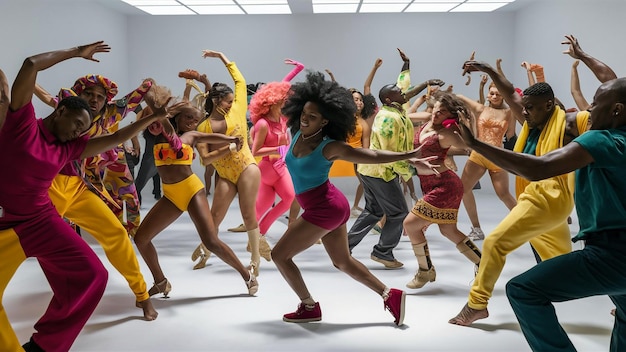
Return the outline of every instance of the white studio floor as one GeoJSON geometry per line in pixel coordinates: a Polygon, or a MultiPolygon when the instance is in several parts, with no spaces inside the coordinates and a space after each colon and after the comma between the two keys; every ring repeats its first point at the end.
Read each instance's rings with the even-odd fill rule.
{"type": "MultiPolygon", "coordinates": [[[[98,307],[74,345],[73,351],[431,351],[529,351],[504,292],[504,285],[510,278],[535,264],[529,245],[525,245],[510,255],[489,305],[490,318],[478,321],[470,328],[451,325],[446,322],[465,305],[473,276],[473,266],[455,250],[455,246],[440,235],[435,225],[427,231],[433,262],[437,270],[437,280],[421,289],[407,291],[405,326],[395,327],[392,316],[383,309],[382,298],[333,267],[321,245],[316,245],[295,258],[314,297],[321,305],[324,319],[318,323],[300,324],[284,323],[281,315],[294,310],[299,302],[272,262],[261,262],[260,290],[255,297],[247,297],[245,285],[237,273],[214,256],[206,268],[195,271],[189,255],[200,241],[189,218],[185,215],[155,239],[161,263],[173,286],[169,300],[154,295],[153,302],[160,315],[156,321],[147,322],[142,319],[141,310],[134,307],[134,297],[123,278],[108,262],[101,249],[89,236],[85,236],[110,272],[107,289],[98,307]]],[[[20,340],[25,343],[33,331],[32,326],[45,309],[51,296],[49,287],[36,261],[30,258],[20,268],[10,283],[4,297],[4,305],[20,340]]],[[[572,302],[558,304],[556,308],[562,324],[579,351],[607,351],[613,322],[610,312],[612,305],[608,297],[595,297],[572,302]]],[[[368,235],[352,254],[389,286],[403,289],[418,266],[407,237],[403,237],[395,252],[396,258],[406,265],[400,270],[387,270],[369,259],[371,248],[377,241],[377,235],[368,235]]],[[[493,192],[488,178],[482,178],[483,189],[475,192],[483,229],[487,234],[505,216],[506,209],[493,192]]],[[[246,233],[229,233],[225,229],[239,225],[241,218],[235,201],[220,230],[220,237],[229,244],[245,264],[250,256],[245,250],[247,239],[246,233]]],[[[270,244],[276,243],[286,228],[285,221],[278,221],[267,234],[270,244]]],[[[353,200],[354,177],[332,180],[353,200]]],[[[149,185],[144,191],[143,215],[154,202],[149,185]]],[[[459,213],[459,229],[467,232],[470,227],[465,211],[462,207],[459,213]]],[[[139,257],[148,287],[152,282],[150,272],[139,257]]],[[[572,234],[578,230],[575,213],[572,234]]]]}

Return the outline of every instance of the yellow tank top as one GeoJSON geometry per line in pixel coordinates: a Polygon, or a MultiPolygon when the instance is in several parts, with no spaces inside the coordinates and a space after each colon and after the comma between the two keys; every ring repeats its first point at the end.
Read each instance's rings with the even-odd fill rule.
{"type": "Polygon", "coordinates": [[[172,149],[169,143],[159,143],[155,144],[153,149],[155,164],[156,166],[173,165],[191,165],[193,161],[194,155],[193,148],[189,145],[183,144],[181,150],[177,152],[172,149]]]}

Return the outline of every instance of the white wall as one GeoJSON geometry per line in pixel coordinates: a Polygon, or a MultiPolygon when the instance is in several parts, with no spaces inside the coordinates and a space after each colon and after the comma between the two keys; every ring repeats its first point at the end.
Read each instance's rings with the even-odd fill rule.
{"type": "MultiPolygon", "coordinates": [[[[222,51],[237,64],[248,82],[279,80],[292,68],[283,64],[283,58],[292,58],[303,62],[307,68],[318,70],[330,69],[344,86],[361,88],[377,56],[384,60],[372,86],[376,96],[380,87],[395,80],[402,64],[396,48],[402,48],[411,59],[413,82],[420,82],[432,78],[440,78],[455,85],[461,92],[465,89],[461,66],[474,49],[488,61],[502,56],[506,62],[512,62],[513,43],[509,41],[514,35],[514,27],[509,25],[514,19],[514,13],[504,13],[496,16],[488,14],[414,14],[392,15],[387,14],[266,16],[168,17],[131,16],[129,23],[129,39],[134,52],[150,58],[133,58],[129,63],[131,77],[134,81],[151,74],[160,82],[171,86],[173,90],[181,91],[184,83],[175,76],[177,72],[188,67],[207,73],[212,81],[232,82],[219,61],[208,62],[200,57],[201,48],[222,51]],[[483,33],[490,33],[490,37],[501,45],[495,46],[485,40],[483,33]],[[491,28],[502,28],[496,32],[491,28]]],[[[476,82],[466,94],[476,95],[476,82]]]]}
{"type": "MultiPolygon", "coordinates": [[[[98,63],[82,59],[74,59],[68,60],[40,73],[37,80],[42,86],[53,94],[57,94],[59,87],[70,87],[79,76],[94,73],[102,74],[112,78],[118,83],[121,92],[129,91],[139,85],[128,81],[127,20],[125,16],[103,7],[96,3],[77,1],[57,0],[53,1],[33,0],[1,0],[0,5],[0,30],[3,47],[0,51],[0,66],[5,72],[11,84],[25,58],[38,53],[67,48],[100,40],[106,41],[112,48],[111,53],[95,55],[102,62],[98,63]]],[[[33,99],[39,117],[50,113],[50,108],[33,99]]]]}
{"type": "MultiPolygon", "coordinates": [[[[149,76],[171,87],[175,94],[182,94],[183,82],[175,75],[182,69],[193,68],[207,73],[212,81],[231,82],[225,70],[217,60],[205,60],[200,57],[200,50],[207,48],[224,51],[231,60],[236,61],[249,82],[279,80],[291,69],[281,62],[287,56],[301,61],[309,68],[318,70],[331,69],[342,84],[360,89],[375,59],[380,56],[385,61],[372,86],[374,94],[383,85],[394,81],[401,64],[395,48],[401,47],[412,58],[412,75],[414,83],[437,77],[455,85],[456,92],[475,97],[478,78],[474,73],[472,86],[465,87],[465,78],[460,76],[462,63],[474,49],[477,59],[494,63],[496,58],[502,57],[504,70],[517,86],[527,87],[526,75],[519,65],[524,60],[544,64],[547,78],[567,106],[573,105],[569,90],[571,59],[561,53],[563,35],[569,33],[578,36],[584,49],[611,65],[618,74],[626,71],[622,62],[625,53],[617,36],[623,33],[621,26],[622,15],[626,10],[626,2],[617,0],[584,1],[580,0],[546,0],[531,2],[516,12],[428,14],[392,14],[262,16],[143,16],[125,15],[94,1],[60,0],[53,2],[42,0],[2,0],[0,4],[0,33],[5,33],[5,47],[0,52],[0,65],[12,81],[24,57],[40,52],[63,48],[102,39],[112,46],[112,53],[97,55],[103,62],[95,63],[78,59],[70,60],[41,73],[37,80],[53,93],[58,87],[71,85],[76,77],[89,73],[101,73],[115,80],[123,93],[135,88],[142,79],[149,76]]],[[[582,90],[590,101],[598,83],[585,67],[580,67],[582,90]]]]}
{"type": "MultiPolygon", "coordinates": [[[[575,106],[570,93],[570,75],[573,59],[561,52],[568,47],[560,45],[566,34],[572,34],[578,38],[580,44],[585,51],[609,65],[619,77],[626,75],[626,51],[623,45],[624,36],[623,15],[626,11],[626,2],[619,0],[602,0],[598,1],[576,0],[551,0],[538,2],[516,12],[514,37],[516,64],[524,60],[544,64],[546,79],[567,107],[575,106]]],[[[578,68],[580,74],[581,90],[590,104],[599,82],[582,63],[578,68]]],[[[524,71],[516,66],[515,82],[527,82],[524,71]]]]}

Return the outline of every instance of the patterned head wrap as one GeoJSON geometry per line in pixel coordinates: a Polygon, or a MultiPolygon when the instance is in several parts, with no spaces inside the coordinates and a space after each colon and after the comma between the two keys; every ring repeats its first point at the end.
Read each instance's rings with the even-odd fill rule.
{"type": "Polygon", "coordinates": [[[105,89],[107,97],[107,102],[109,102],[116,96],[118,92],[118,88],[116,83],[101,75],[90,74],[79,78],[75,81],[74,86],[70,89],[78,95],[80,95],[84,89],[94,86],[100,85],[105,89]]]}

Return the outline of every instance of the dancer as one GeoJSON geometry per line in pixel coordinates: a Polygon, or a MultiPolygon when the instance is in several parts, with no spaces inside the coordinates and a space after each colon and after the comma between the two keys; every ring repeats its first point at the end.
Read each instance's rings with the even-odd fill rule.
{"type": "MultiPolygon", "coordinates": [[[[488,317],[487,304],[505,262],[506,255],[529,241],[542,260],[571,252],[570,230],[566,221],[573,208],[573,190],[570,186],[571,180],[567,173],[544,180],[533,182],[517,177],[516,182],[517,204],[484,241],[480,266],[470,292],[468,302],[456,317],[449,319],[449,323],[466,326],[471,324],[476,320],[488,317]]],[[[566,113],[556,105],[552,88],[546,83],[537,83],[524,90],[522,98],[517,94],[512,84],[485,62],[468,61],[463,64],[466,69],[487,73],[503,96],[517,119],[524,117],[525,121],[514,151],[540,156],[566,145],[586,130],[588,113],[566,113]]]]}
{"type": "Polygon", "coordinates": [[[467,111],[462,100],[449,93],[438,91],[430,120],[421,127],[415,138],[415,145],[422,148],[422,156],[435,156],[434,164],[441,164],[434,170],[416,166],[423,196],[414,206],[403,222],[404,229],[410,239],[412,247],[418,263],[418,269],[414,277],[406,286],[412,289],[422,288],[426,283],[436,281],[436,272],[431,260],[427,240],[424,233],[425,229],[432,223],[438,224],[441,233],[456,245],[457,250],[473,263],[477,267],[480,261],[481,253],[474,243],[457,228],[457,214],[463,194],[463,183],[456,173],[444,164],[446,156],[450,150],[466,150],[467,146],[454,133],[459,130],[456,125],[460,112],[467,111]]]}
{"type": "MultiPolygon", "coordinates": [[[[214,200],[211,211],[216,228],[221,224],[234,198],[238,193],[240,211],[248,234],[248,240],[251,250],[251,264],[257,276],[259,272],[260,256],[264,257],[267,261],[271,261],[271,250],[263,235],[262,238],[258,225],[256,211],[256,201],[261,178],[259,169],[248,144],[246,112],[247,108],[247,89],[245,80],[235,63],[230,61],[223,53],[210,50],[203,50],[203,58],[219,58],[227,68],[235,84],[235,91],[223,83],[214,83],[207,98],[205,108],[208,118],[198,126],[198,131],[209,133],[221,133],[233,136],[241,136],[243,140],[243,146],[237,152],[228,154],[212,162],[219,176],[215,186],[214,200]]],[[[201,158],[205,161],[207,154],[221,145],[210,146],[199,142],[197,148],[201,158]]],[[[211,254],[203,248],[196,249],[204,252],[202,262],[211,254]]]]}
{"type": "MultiPolygon", "coordinates": [[[[60,215],[67,218],[94,237],[102,247],[107,257],[111,263],[127,281],[136,298],[136,306],[143,309],[144,319],[149,320],[155,320],[158,314],[150,302],[146,283],[142,274],[127,230],[111,210],[116,203],[103,195],[101,188],[95,188],[91,181],[78,174],[83,168],[75,161],[67,164],[54,179],[48,191],[51,200],[60,215]]],[[[111,83],[104,86],[99,84],[88,87],[81,91],[81,97],[101,97],[114,95],[112,90],[117,91],[111,83]]],[[[153,80],[146,80],[137,91],[140,92],[127,102],[131,104],[143,99],[144,94],[150,90],[159,88],[155,86],[153,80]]],[[[104,99],[100,99],[100,103],[91,102],[92,113],[96,114],[103,110],[104,99]]],[[[100,134],[102,129],[90,129],[91,137],[100,134]]],[[[92,76],[99,77],[98,82],[111,82],[101,76],[92,76]]],[[[122,106],[114,105],[123,111],[122,106]]],[[[99,119],[96,123],[103,122],[99,119]]]]}
{"type": "MultiPolygon", "coordinates": [[[[77,97],[64,98],[49,116],[40,120],[36,119],[32,102],[37,73],[67,59],[79,57],[98,62],[93,56],[98,53],[109,52],[111,47],[100,41],[90,44],[31,56],[25,60],[13,84],[9,112],[0,116],[0,148],[13,151],[0,156],[0,162],[4,165],[11,165],[11,172],[0,173],[0,205],[2,212],[0,219],[0,255],[3,263],[0,267],[0,294],[3,294],[12,276],[27,257],[36,257],[53,291],[53,297],[47,310],[35,325],[36,332],[22,348],[27,351],[68,351],[100,300],[105,289],[108,273],[93,251],[58,214],[48,196],[48,189],[53,179],[67,162],[96,155],[110,149],[128,139],[153,122],[166,116],[165,109],[158,109],[152,117],[139,123],[132,124],[112,134],[90,139],[86,134],[92,123],[91,109],[88,103],[77,97]]],[[[9,322],[4,308],[0,305],[0,347],[12,351],[20,350],[20,345],[9,322]]],[[[0,107],[9,102],[7,82],[4,74],[0,74],[0,107]]]]}
{"type": "MultiPolygon", "coordinates": [[[[363,211],[349,230],[348,238],[350,251],[354,249],[384,215],[386,220],[382,228],[379,241],[374,247],[371,253],[370,258],[390,269],[400,268],[404,265],[394,257],[393,250],[398,244],[403,231],[402,223],[409,211],[398,178],[410,179],[415,171],[407,161],[399,161],[394,163],[378,164],[360,164],[358,168],[364,187],[366,203],[363,211]]],[[[382,87],[379,94],[380,99],[383,103],[381,110],[377,113],[372,131],[370,149],[375,150],[385,150],[397,152],[407,151],[413,149],[413,141],[414,133],[412,121],[407,118],[403,107],[411,97],[415,96],[429,85],[440,85],[444,83],[439,80],[429,80],[414,87],[407,91],[403,91],[400,87],[409,86],[405,83],[409,78],[409,60],[403,52],[399,50],[403,63],[403,69],[396,84],[389,84],[382,87]]]]}
{"type": "Polygon", "coordinates": [[[328,176],[333,160],[341,159],[356,163],[385,163],[417,156],[417,150],[396,153],[379,150],[355,149],[344,142],[355,127],[355,107],[349,92],[334,82],[325,81],[322,72],[307,73],[306,82],[293,84],[291,94],[282,111],[287,118],[294,137],[286,157],[286,162],[293,179],[297,198],[305,213],[292,223],[273,249],[273,260],[284,278],[301,300],[297,311],[283,315],[283,321],[301,323],[321,320],[320,304],[314,300],[309,292],[298,268],[292,258],[323,238],[323,244],[335,267],[372,289],[383,297],[385,308],[392,313],[396,325],[403,324],[405,292],[388,288],[368,271],[366,267],[351,256],[347,244],[347,232],[346,223],[350,214],[350,206],[345,196],[329,182],[328,176]]]}
{"type": "MultiPolygon", "coordinates": [[[[530,180],[538,182],[577,170],[575,191],[580,230],[572,241],[584,240],[586,246],[582,249],[546,260],[512,279],[506,285],[507,296],[516,315],[525,338],[533,351],[576,351],[575,347],[558,321],[553,303],[600,295],[608,295],[618,309],[611,337],[610,348],[612,352],[623,351],[626,347],[626,239],[626,205],[623,195],[626,190],[624,179],[626,160],[623,147],[626,141],[626,78],[619,78],[603,83],[596,91],[591,108],[591,129],[563,147],[538,157],[531,155],[502,150],[478,141],[471,135],[476,132],[463,127],[463,137],[467,143],[501,167],[530,180]]],[[[465,122],[470,127],[470,121],[465,122]]]]}
{"type": "MultiPolygon", "coordinates": [[[[472,188],[488,170],[496,195],[510,211],[516,204],[516,200],[509,191],[509,174],[484,158],[479,153],[472,151],[464,167],[461,178],[464,190],[463,203],[471,222],[471,231],[467,236],[473,240],[483,240],[485,236],[481,228],[475,199],[472,188]]],[[[493,82],[489,86],[487,99],[488,106],[479,103],[462,95],[457,95],[477,118],[479,138],[483,141],[499,147],[503,147],[503,139],[510,125],[515,125],[516,122],[510,109],[506,105],[502,96],[493,82]]]]}
{"type": "Polygon", "coordinates": [[[271,225],[283,214],[289,210],[295,199],[295,192],[291,177],[284,163],[284,156],[290,142],[290,137],[287,131],[286,120],[281,114],[281,109],[284,104],[291,86],[290,80],[305,67],[300,63],[286,58],[285,63],[295,65],[294,70],[287,75],[281,82],[269,82],[260,87],[253,96],[249,106],[250,118],[254,126],[252,153],[255,157],[262,157],[258,164],[261,174],[261,181],[256,202],[256,212],[259,222],[259,228],[263,241],[267,242],[264,238],[271,225]],[[276,196],[280,197],[280,201],[276,203],[276,196]]]}
{"type": "Polygon", "coordinates": [[[194,156],[193,147],[198,143],[208,143],[212,145],[226,145],[204,156],[204,162],[212,162],[211,158],[219,158],[232,152],[237,152],[243,143],[239,137],[220,134],[208,134],[194,131],[203,115],[201,111],[194,107],[188,102],[182,102],[169,107],[169,113],[174,117],[160,125],[156,124],[151,127],[155,133],[160,133],[154,147],[155,164],[162,180],[164,196],[151,209],[140,226],[135,237],[137,247],[153,275],[155,285],[148,291],[151,296],[161,292],[166,298],[171,290],[171,284],[165,276],[159,263],[157,252],[152,240],[184,212],[188,212],[204,245],[226,263],[238,271],[246,283],[250,295],[254,295],[259,287],[251,268],[246,268],[238,259],[230,247],[219,239],[202,182],[193,172],[191,166],[194,156]]]}
{"type": "MultiPolygon", "coordinates": [[[[61,170],[61,174],[69,176],[82,175],[91,190],[106,200],[107,204],[124,226],[132,238],[140,221],[139,206],[139,200],[132,176],[125,159],[124,145],[122,144],[102,155],[88,159],[80,163],[69,163],[61,170]],[[126,220],[124,220],[124,208],[126,208],[126,220]]],[[[77,79],[71,89],[61,89],[59,94],[61,98],[68,96],[77,95],[88,102],[94,116],[94,123],[89,132],[91,137],[114,132],[119,128],[119,122],[131,112],[139,108],[144,96],[151,87],[153,80],[146,80],[136,89],[120,99],[113,100],[118,91],[117,84],[109,79],[101,75],[90,74],[77,79]]],[[[50,95],[38,85],[35,94],[54,108],[59,98],[46,98],[50,95]]]]}

